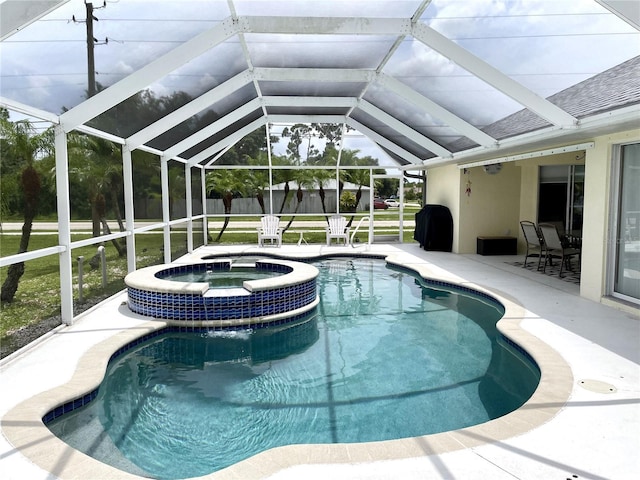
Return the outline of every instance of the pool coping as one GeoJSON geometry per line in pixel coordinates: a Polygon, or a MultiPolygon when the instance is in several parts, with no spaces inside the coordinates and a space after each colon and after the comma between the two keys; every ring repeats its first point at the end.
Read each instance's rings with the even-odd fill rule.
{"type": "Polygon", "coordinates": [[[318,270],[311,265],[291,260],[275,259],[261,260],[261,263],[290,267],[292,271],[267,279],[247,280],[243,282],[243,287],[230,287],[226,289],[213,289],[205,282],[188,282],[174,281],[157,277],[159,272],[179,266],[186,266],[190,264],[222,264],[233,263],[228,259],[223,258],[205,259],[201,256],[193,255],[191,263],[184,262],[151,266],[142,268],[127,274],[124,281],[128,287],[162,293],[181,293],[203,295],[214,290],[224,290],[245,291],[245,293],[253,292],[299,284],[314,278],[318,276],[318,270]]]}
{"type": "MultiPolygon", "coordinates": [[[[286,468],[304,464],[350,464],[385,460],[404,459],[451,452],[497,442],[523,434],[547,423],[563,408],[570,396],[574,382],[571,370],[560,354],[538,338],[522,329],[520,325],[527,312],[524,307],[504,294],[471,282],[466,282],[452,274],[440,270],[410,254],[397,253],[385,256],[388,263],[413,270],[427,280],[442,281],[481,292],[494,298],[504,306],[505,313],[497,325],[499,332],[526,350],[539,367],[541,374],[540,383],[531,398],[518,410],[488,422],[458,430],[404,439],[350,444],[290,445],[267,450],[222,470],[198,478],[215,479],[260,478],[274,474],[286,468]]],[[[55,407],[95,389],[102,380],[110,357],[118,349],[139,337],[167,326],[167,321],[140,319],[135,328],[123,329],[93,346],[77,359],[76,367],[71,379],[62,385],[36,395],[9,410],[1,420],[2,431],[11,444],[33,463],[62,479],[81,478],[142,478],[107,465],[74,449],[52,434],[42,421],[42,416],[55,407]],[[64,467],[60,467],[60,458],[65,458],[64,467]]],[[[357,256],[371,256],[364,252],[358,252],[357,256]]]]}

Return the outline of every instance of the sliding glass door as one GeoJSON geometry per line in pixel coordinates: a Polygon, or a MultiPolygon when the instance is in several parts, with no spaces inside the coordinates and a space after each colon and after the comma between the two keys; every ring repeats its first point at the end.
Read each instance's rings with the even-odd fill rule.
{"type": "Polygon", "coordinates": [[[622,145],[620,150],[619,161],[614,187],[617,203],[616,219],[614,228],[616,232],[613,267],[613,294],[636,303],[640,303],[640,144],[622,145]]]}
{"type": "Polygon", "coordinates": [[[554,165],[550,166],[540,166],[539,182],[538,223],[551,223],[556,225],[560,233],[578,239],[582,237],[583,209],[584,185],[584,165],[554,165]]]}

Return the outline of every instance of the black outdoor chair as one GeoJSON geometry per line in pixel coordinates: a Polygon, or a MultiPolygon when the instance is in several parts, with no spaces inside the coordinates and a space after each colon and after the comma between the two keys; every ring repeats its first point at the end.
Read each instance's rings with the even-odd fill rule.
{"type": "Polygon", "coordinates": [[[544,245],[540,237],[539,231],[534,223],[529,221],[521,221],[520,223],[526,243],[526,248],[527,248],[524,261],[523,268],[527,268],[527,261],[528,257],[538,257],[538,261],[537,270],[540,270],[541,262],[544,252],[544,245]]]}
{"type": "Polygon", "coordinates": [[[546,272],[546,266],[549,261],[550,265],[553,257],[560,259],[560,266],[559,277],[562,277],[563,268],[565,264],[570,271],[571,267],[570,261],[572,257],[577,255],[580,259],[581,251],[576,248],[566,247],[561,240],[555,225],[541,223],[539,226],[539,230],[545,246],[545,260],[543,272],[546,272]]]}

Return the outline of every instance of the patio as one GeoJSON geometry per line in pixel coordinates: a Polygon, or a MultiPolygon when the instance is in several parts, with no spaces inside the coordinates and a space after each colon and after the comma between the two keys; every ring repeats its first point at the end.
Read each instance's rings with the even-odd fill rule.
{"type": "MultiPolygon", "coordinates": [[[[74,310],[77,278],[75,259],[80,249],[110,242],[126,251],[126,273],[140,268],[144,237],[159,234],[153,245],[160,264],[181,261],[182,252],[258,253],[255,229],[238,245],[222,245],[205,234],[232,219],[270,214],[310,221],[347,211],[353,204],[340,197],[345,178],[359,195],[357,217],[373,216],[378,181],[398,182],[385,196],[399,196],[398,217],[391,219],[397,244],[372,229],[354,247],[308,244],[301,231],[270,252],[296,259],[338,253],[387,255],[421,273],[486,289],[509,306],[504,321],[514,339],[537,359],[544,376],[534,398],[514,413],[476,427],[417,438],[367,444],[281,447],[209,476],[218,479],[387,479],[459,478],[470,479],[634,479],[640,477],[640,279],[638,266],[640,141],[640,12],[629,3],[610,0],[559,2],[481,2],[450,0],[275,2],[243,0],[158,1],[152,9],[146,1],[106,2],[102,7],[90,1],[0,2],[0,54],[2,75],[0,106],[7,132],[24,120],[38,128],[22,139],[33,139],[47,127],[50,141],[45,151],[18,152],[19,142],[9,145],[2,173],[3,197],[14,187],[13,205],[20,205],[26,192],[16,180],[26,164],[51,161],[49,212],[34,220],[53,220],[56,239],[44,248],[1,252],[0,269],[48,257],[58,262],[59,314],[64,324],[0,362],[0,475],[3,479],[142,478],[114,470],[63,445],[40,421],[49,408],[97,385],[107,354],[160,324],[129,312],[124,291],[81,314],[74,310]],[[542,170],[559,167],[568,173],[561,183],[572,203],[562,210],[565,232],[578,232],[583,246],[578,283],[521,268],[522,256],[476,256],[477,237],[518,236],[520,220],[540,221],[542,170]],[[439,204],[451,210],[455,226],[452,253],[429,252],[402,241],[408,192],[422,205],[439,204]],[[113,167],[113,185],[104,179],[94,199],[113,193],[101,233],[80,189],[96,187],[104,165],[113,167]],[[92,237],[77,239],[74,218],[92,237]],[[104,229],[117,215],[121,225],[104,229]],[[308,195],[292,185],[307,183],[308,195]]],[[[16,206],[11,218],[23,218],[16,206]]]]}
{"type": "MultiPolygon", "coordinates": [[[[521,328],[551,347],[570,366],[569,370],[541,365],[554,400],[529,402],[518,411],[519,419],[441,434],[402,441],[352,445],[345,449],[335,451],[330,444],[319,453],[304,446],[286,447],[267,452],[210,476],[214,478],[268,478],[280,480],[298,478],[374,479],[393,478],[515,478],[528,479],[551,478],[632,479],[640,472],[637,431],[640,427],[640,395],[639,360],[640,326],[634,313],[625,313],[582,298],[576,285],[507,264],[521,259],[516,257],[465,255],[421,251],[416,244],[330,247],[317,245],[285,246],[281,249],[262,249],[293,257],[348,253],[393,255],[403,263],[419,267],[422,272],[487,289],[499,297],[522,307],[521,328]]],[[[148,322],[135,317],[121,304],[127,296],[119,294],[83,315],[70,327],[61,327],[34,345],[2,361],[1,379],[3,393],[0,405],[4,429],[14,429],[25,444],[20,448],[13,447],[4,435],[1,440],[2,476],[8,479],[53,478],[22,453],[32,457],[40,445],[25,440],[37,429],[22,429],[7,419],[6,413],[35,395],[69,381],[76,363],[94,345],[122,335],[137,336],[148,322]]],[[[57,478],[96,478],[100,475],[83,454],[71,453],[59,456],[49,449],[39,461],[51,465],[50,472],[57,478]]],[[[206,251],[224,253],[257,253],[257,246],[203,247],[206,251]]],[[[136,478],[123,473],[121,478],[136,478]]]]}

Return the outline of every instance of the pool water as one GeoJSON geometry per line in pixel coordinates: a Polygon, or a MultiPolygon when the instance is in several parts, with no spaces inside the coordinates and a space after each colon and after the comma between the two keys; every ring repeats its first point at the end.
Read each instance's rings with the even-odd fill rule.
{"type": "Polygon", "coordinates": [[[205,270],[191,271],[180,273],[173,273],[165,278],[169,280],[185,282],[199,282],[208,283],[211,288],[224,288],[243,287],[243,282],[247,280],[259,280],[283,275],[283,272],[264,269],[257,269],[253,267],[235,267],[225,270],[205,270]]]}
{"type": "Polygon", "coordinates": [[[165,334],[131,349],[111,363],[95,402],[49,423],[51,430],[74,447],[121,469],[164,480],[199,476],[214,472],[267,449],[287,444],[365,442],[417,436],[462,428],[494,419],[518,408],[531,396],[539,381],[539,369],[502,339],[494,326],[503,313],[502,307],[480,296],[427,286],[410,272],[387,267],[383,261],[368,259],[328,259],[314,263],[321,271],[318,281],[320,300],[317,313],[291,326],[256,330],[165,334]]]}

